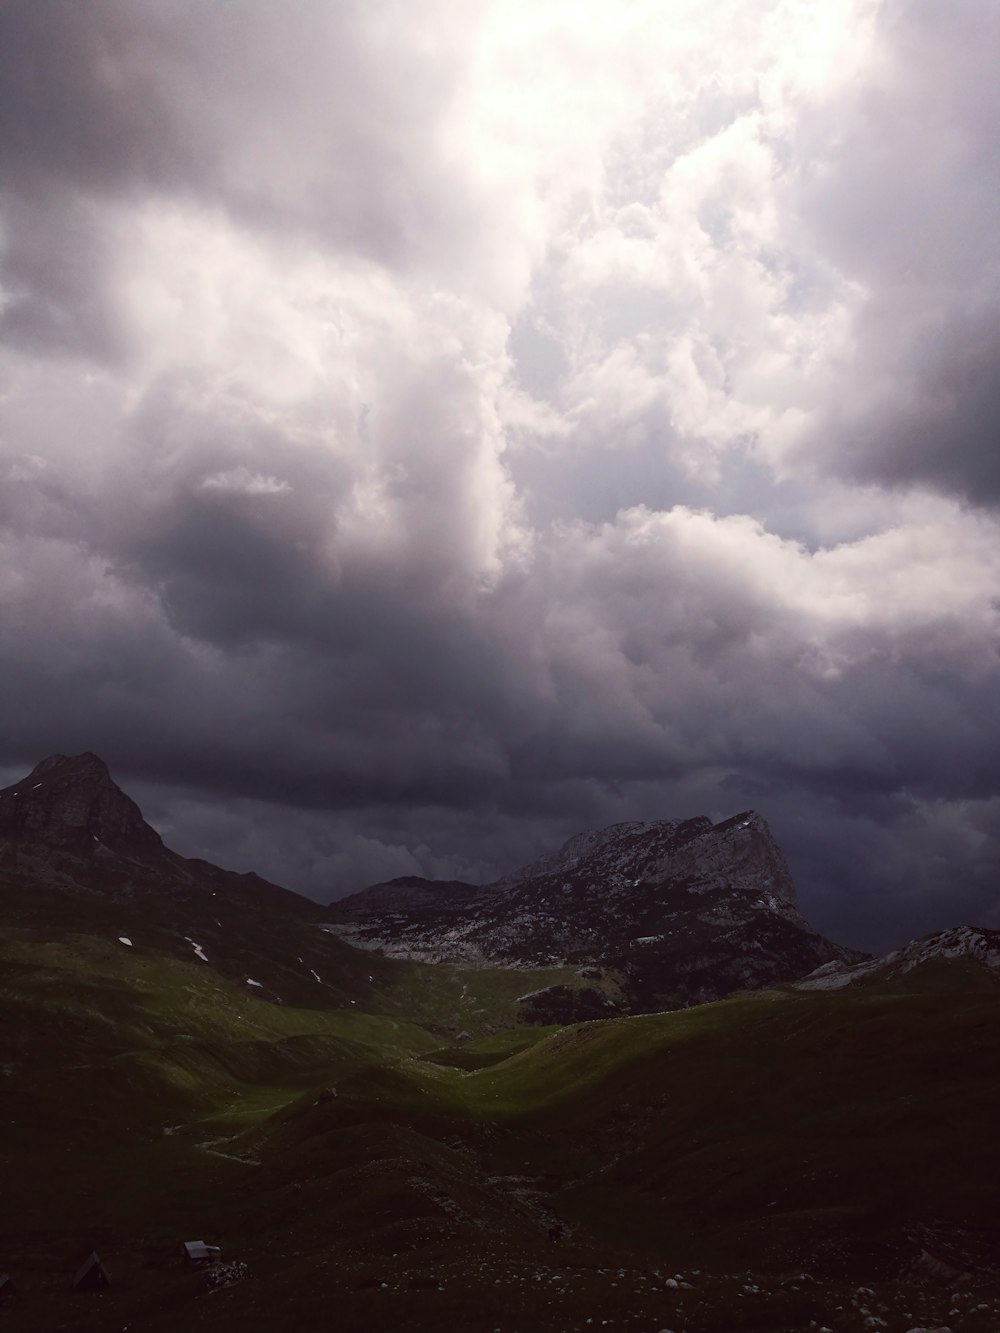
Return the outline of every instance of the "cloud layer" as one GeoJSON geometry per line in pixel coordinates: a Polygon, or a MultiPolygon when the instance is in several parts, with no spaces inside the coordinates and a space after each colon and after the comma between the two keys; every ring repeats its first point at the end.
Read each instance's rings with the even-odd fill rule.
{"type": "Polygon", "coordinates": [[[875,948],[959,919],[1000,926],[999,455],[1000,272],[996,261],[999,91],[988,67],[1000,19],[972,0],[937,6],[889,0],[776,0],[564,5],[452,1],[192,5],[189,0],[10,0],[0,12],[0,679],[7,704],[3,761],[13,774],[50,751],[100,751],[177,849],[264,873],[323,899],[400,872],[489,878],[593,822],[760,808],[787,848],[807,912],[826,931],[875,948]]]}

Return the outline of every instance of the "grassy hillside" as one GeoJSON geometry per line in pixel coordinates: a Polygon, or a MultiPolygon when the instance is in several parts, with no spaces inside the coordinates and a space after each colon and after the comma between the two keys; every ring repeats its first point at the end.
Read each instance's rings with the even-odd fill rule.
{"type": "Polygon", "coordinates": [[[760,994],[688,1010],[553,1029],[513,1027],[524,990],[569,979],[564,971],[541,975],[422,967],[361,954],[304,922],[222,924],[216,945],[195,934],[176,903],[169,919],[127,921],[41,918],[0,938],[0,1175],[7,1204],[0,1215],[0,1268],[16,1275],[18,1328],[271,1331],[277,1327],[346,1329],[565,1330],[610,1326],[673,1330],[830,1329],[941,1327],[968,1333],[1000,1327],[997,1122],[1000,1117],[1000,995],[949,988],[938,974],[911,977],[910,993],[760,994]],[[180,1240],[205,1238],[248,1266],[245,1279],[217,1292],[178,1261],[180,1240]],[[71,1270],[95,1246],[112,1270],[114,1289],[91,1298],[68,1291],[71,1270]],[[307,1005],[265,999],[278,973],[299,969],[307,1005]],[[238,949],[253,947],[273,974],[256,976],[238,949]],[[202,963],[182,934],[184,924],[211,961],[202,963]]]}
{"type": "MultiPolygon", "coordinates": [[[[371,959],[322,934],[314,950],[331,982],[313,989],[328,998],[328,1006],[301,1007],[269,1001],[270,988],[233,980],[199,958],[187,942],[181,956],[172,938],[170,953],[139,944],[152,931],[135,930],[129,946],[112,937],[65,934],[58,940],[37,937],[40,932],[5,933],[0,939],[0,1096],[30,1101],[37,1109],[31,1120],[40,1127],[50,1102],[64,1137],[83,1136],[99,1123],[105,1136],[137,1137],[159,1127],[165,1114],[214,1113],[240,1099],[287,1101],[296,1089],[372,1062],[381,1064],[440,1046],[442,1036],[466,1030],[479,1032],[516,1021],[517,998],[539,975],[489,970],[472,973],[399,962],[370,974],[371,959]],[[356,991],[345,1003],[339,996],[356,991]]],[[[274,940],[270,946],[271,969],[286,965],[274,940]]]]}

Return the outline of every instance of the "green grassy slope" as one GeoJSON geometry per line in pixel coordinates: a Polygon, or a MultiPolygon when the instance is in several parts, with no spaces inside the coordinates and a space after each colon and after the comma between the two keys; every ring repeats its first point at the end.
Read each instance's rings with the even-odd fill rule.
{"type": "MultiPolygon", "coordinates": [[[[861,1329],[872,1314],[903,1330],[925,1317],[959,1330],[996,1329],[1000,1233],[995,1222],[1000,1159],[994,1128],[1000,1108],[1000,1005],[994,996],[769,995],[734,1000],[678,1013],[590,1024],[549,1034],[527,1048],[512,1038],[505,1058],[472,1070],[439,1055],[357,1070],[340,1081],[336,1100],[305,1099],[244,1138],[267,1167],[302,1182],[301,1207],[284,1214],[295,1236],[299,1276],[378,1273],[387,1293],[379,1307],[402,1327],[422,1327],[408,1283],[430,1273],[453,1295],[432,1305],[445,1327],[584,1328],[596,1310],[635,1322],[682,1317],[686,1329],[803,1328],[861,1329]],[[560,1270],[567,1283],[558,1300],[529,1301],[518,1285],[522,1278],[549,1283],[560,1270]],[[659,1287],[664,1263],[687,1272],[694,1295],[659,1287]],[[978,1300],[956,1318],[951,1288],[957,1283],[978,1300]],[[344,1247],[332,1269],[329,1243],[344,1247]]],[[[289,1278],[282,1299],[297,1305],[304,1327],[321,1312],[289,1278]]],[[[374,1316],[366,1298],[349,1296],[360,1329],[374,1316]]],[[[483,1055],[503,1055],[504,1040],[483,1042],[483,1055]]],[[[228,1299],[233,1311],[250,1312],[236,1290],[228,1299]]]]}
{"type": "Polygon", "coordinates": [[[471,1070],[442,1067],[458,1060],[408,1061],[391,1071],[376,1065],[345,1079],[337,1105],[326,1110],[332,1124],[360,1106],[372,1117],[446,1119],[458,1126],[496,1125],[540,1144],[531,1166],[551,1168],[557,1156],[581,1199],[587,1172],[599,1168],[600,1188],[611,1184],[646,1200],[633,1242],[650,1237],[653,1214],[711,1217],[713,1226],[811,1210],[852,1209],[890,1219],[922,1210],[986,1218],[995,1205],[1000,1155],[993,1128],[1000,1105],[1000,1006],[994,996],[762,996],[728,1001],[676,1013],[624,1019],[560,1030],[499,1062],[471,1070]],[[615,1162],[609,1166],[605,1149],[613,1142],[615,1162]]]}
{"type": "Polygon", "coordinates": [[[636,1328],[734,1329],[862,1329],[857,1284],[871,1285],[890,1328],[950,1326],[954,1333],[988,1333],[1000,1263],[996,1186],[1000,1176],[1000,995],[950,989],[937,974],[910,978],[911,993],[765,993],[683,1011],[554,1029],[497,1028],[516,1019],[518,995],[550,979],[386,962],[288,922],[267,942],[262,925],[244,923],[244,940],[289,976],[321,955],[332,985],[303,987],[310,1004],[271,1003],[247,985],[235,952],[226,967],[201,962],[177,942],[179,919],[145,923],[99,925],[80,919],[21,926],[0,938],[0,1270],[13,1269],[21,1289],[16,1319],[24,1329],[269,1330],[279,1326],[350,1329],[581,1330],[605,1318],[636,1328]],[[180,1239],[214,1240],[249,1265],[247,1280],[216,1293],[176,1262],[180,1239]],[[89,1301],[66,1290],[68,1272],[96,1245],[116,1277],[113,1293],[89,1301]],[[956,1283],[987,1307],[950,1314],[956,1283]],[[690,1288],[662,1285],[678,1269],[690,1288]],[[807,1290],[794,1276],[807,1267],[814,1282],[807,1290]]]}
{"type": "Polygon", "coordinates": [[[478,1037],[519,1022],[517,999],[526,992],[558,983],[576,983],[573,969],[557,968],[520,971],[504,969],[463,969],[393,960],[348,946],[309,917],[229,901],[223,893],[185,892],[120,898],[59,890],[0,877],[3,928],[0,934],[0,963],[6,940],[22,945],[21,961],[34,957],[23,950],[40,949],[38,960],[45,961],[44,949],[66,946],[60,966],[76,970],[75,986],[94,972],[106,978],[120,974],[126,988],[132,975],[125,956],[130,953],[147,961],[172,959],[195,972],[202,971],[230,982],[245,993],[301,1009],[353,1007],[415,1021],[446,1039],[465,1032],[478,1037]],[[191,941],[199,944],[209,963],[199,959],[191,941]],[[119,943],[120,935],[132,940],[131,949],[119,943]]]}

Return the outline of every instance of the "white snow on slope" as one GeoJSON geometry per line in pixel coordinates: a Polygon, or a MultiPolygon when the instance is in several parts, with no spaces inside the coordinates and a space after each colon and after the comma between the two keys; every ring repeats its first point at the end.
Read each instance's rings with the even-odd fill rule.
{"type": "Polygon", "coordinates": [[[119,936],[118,938],[121,943],[128,946],[132,947],[132,942],[130,938],[123,936],[119,936]]]}
{"type": "Polygon", "coordinates": [[[185,937],[187,943],[191,945],[197,957],[208,963],[209,961],[203,950],[202,946],[189,937],[185,937]]]}

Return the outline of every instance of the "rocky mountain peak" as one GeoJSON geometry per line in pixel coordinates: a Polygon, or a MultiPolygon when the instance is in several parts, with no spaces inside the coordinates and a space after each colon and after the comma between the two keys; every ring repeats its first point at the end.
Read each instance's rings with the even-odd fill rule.
{"type": "Polygon", "coordinates": [[[667,863],[658,867],[659,873],[668,868],[671,874],[681,873],[685,867],[701,876],[715,876],[720,880],[735,879],[769,899],[777,900],[773,905],[797,908],[796,889],[785,859],[764,818],[754,810],[747,810],[714,825],[707,819],[686,821],[691,835],[667,863]]]}
{"type": "Polygon", "coordinates": [[[210,922],[220,930],[216,917],[225,904],[239,904],[315,919],[321,912],[314,903],[252,874],[237,874],[202,860],[183,857],[166,846],[158,833],[145,821],[138,805],[116,784],[102,758],[90,752],[74,755],[53,754],[36,765],[26,777],[0,791],[0,886],[9,901],[18,894],[33,902],[39,890],[123,901],[140,898],[154,913],[163,911],[162,904],[184,902],[185,948],[194,948],[191,938],[205,939],[207,923],[190,914],[192,898],[212,903],[210,922]]]}
{"type": "Polygon", "coordinates": [[[624,857],[631,863],[638,859],[649,862],[650,849],[673,839],[679,829],[700,830],[712,829],[711,821],[704,816],[689,820],[626,821],[599,828],[585,830],[570,837],[555,853],[544,856],[498,881],[498,887],[509,887],[552,873],[569,871],[595,857],[601,858],[606,865],[624,857]]]}
{"type": "Polygon", "coordinates": [[[144,821],[140,809],[114,782],[106,765],[97,755],[87,752],[75,756],[53,755],[41,761],[25,778],[0,791],[0,836],[10,840],[43,843],[51,846],[79,848],[89,843],[110,846],[124,846],[136,850],[156,850],[163,846],[159,835],[144,821]]]}
{"type": "Polygon", "coordinates": [[[575,835],[554,852],[493,884],[478,887],[420,881],[412,885],[378,885],[330,905],[330,928],[359,946],[421,960],[509,966],[575,966],[620,975],[633,1008],[648,1009],[713,998],[741,989],[791,980],[832,959],[859,960],[810,929],[799,913],[794,884],[783,856],[763,817],[750,810],[716,823],[706,816],[621,823],[575,835]]]}

